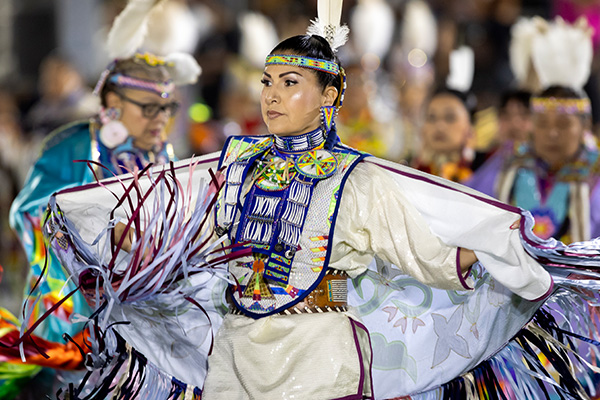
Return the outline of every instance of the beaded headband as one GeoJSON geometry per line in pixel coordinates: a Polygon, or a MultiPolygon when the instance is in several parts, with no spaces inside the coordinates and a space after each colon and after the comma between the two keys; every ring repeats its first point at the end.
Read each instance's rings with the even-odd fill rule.
{"type": "Polygon", "coordinates": [[[591,114],[591,104],[588,98],[581,99],[567,98],[543,97],[533,97],[531,100],[531,107],[534,112],[541,113],[552,110],[562,114],[591,114]]]}
{"type": "Polygon", "coordinates": [[[312,58],[304,56],[290,55],[270,55],[266,57],[265,65],[271,65],[275,64],[282,65],[293,65],[295,66],[309,68],[328,73],[335,75],[338,75],[340,71],[339,65],[334,62],[326,60],[312,58]]]}
{"type": "Polygon", "coordinates": [[[335,75],[339,75],[341,82],[341,93],[338,98],[335,106],[339,109],[342,105],[346,89],[346,75],[344,69],[340,67],[337,63],[331,61],[303,56],[291,55],[270,55],[266,57],[265,65],[290,65],[314,69],[318,71],[329,73],[335,75]]]}
{"type": "Polygon", "coordinates": [[[175,84],[171,80],[164,82],[158,82],[136,78],[135,78],[118,73],[110,77],[108,81],[118,86],[118,87],[142,90],[152,92],[157,94],[163,98],[169,98],[175,88],[175,84]]]}
{"type": "MultiPolygon", "coordinates": [[[[98,81],[94,90],[94,95],[99,95],[107,80],[112,83],[120,87],[143,90],[155,93],[164,98],[168,98],[172,93],[176,86],[172,80],[162,82],[158,82],[135,78],[119,73],[115,74],[109,78],[108,77],[114,70],[116,64],[116,60],[109,64],[106,70],[103,71],[98,81]]],[[[173,63],[149,53],[136,53],[132,58],[137,62],[141,62],[153,67],[158,65],[168,67],[173,66],[173,63]]]]}

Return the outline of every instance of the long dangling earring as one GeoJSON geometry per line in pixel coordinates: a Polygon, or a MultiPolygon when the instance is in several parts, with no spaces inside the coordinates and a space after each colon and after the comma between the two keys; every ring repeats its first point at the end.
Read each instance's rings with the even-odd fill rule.
{"type": "Polygon", "coordinates": [[[335,143],[335,138],[337,137],[334,120],[337,109],[335,106],[323,106],[320,108],[322,124],[324,132],[323,132],[325,139],[325,149],[331,149],[335,143]]]}
{"type": "Polygon", "coordinates": [[[102,125],[99,136],[100,141],[106,146],[111,149],[125,142],[129,134],[127,129],[124,124],[120,120],[121,114],[121,110],[117,108],[107,108],[101,107],[100,114],[100,120],[102,125]]]}

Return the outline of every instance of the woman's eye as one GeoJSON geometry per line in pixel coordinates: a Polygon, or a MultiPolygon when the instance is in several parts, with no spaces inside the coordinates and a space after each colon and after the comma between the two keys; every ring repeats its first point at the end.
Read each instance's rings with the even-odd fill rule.
{"type": "Polygon", "coordinates": [[[271,82],[270,81],[265,79],[261,79],[261,83],[265,86],[271,86],[271,82]]]}
{"type": "Polygon", "coordinates": [[[285,86],[290,86],[294,85],[298,83],[297,81],[288,79],[288,80],[285,81],[285,86]]]}

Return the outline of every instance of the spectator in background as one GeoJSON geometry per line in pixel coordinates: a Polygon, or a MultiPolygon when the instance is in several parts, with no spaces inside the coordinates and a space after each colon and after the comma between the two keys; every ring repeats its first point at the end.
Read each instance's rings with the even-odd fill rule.
{"type": "Polygon", "coordinates": [[[98,111],[99,103],[98,98],[93,95],[91,90],[85,86],[81,75],[69,61],[60,55],[54,53],[45,58],[40,67],[39,88],[40,99],[34,104],[25,117],[25,127],[33,137],[42,138],[55,129],[64,124],[93,116],[98,111]]]}
{"type": "Polygon", "coordinates": [[[512,145],[522,143],[527,141],[531,132],[532,126],[530,103],[531,94],[523,90],[518,90],[505,93],[501,99],[499,114],[499,126],[497,138],[499,148],[508,143],[512,145]]]}
{"type": "Polygon", "coordinates": [[[471,176],[472,172],[471,165],[474,155],[471,145],[473,136],[473,130],[470,113],[467,107],[462,93],[450,90],[443,90],[433,95],[428,104],[424,122],[421,132],[422,150],[412,165],[417,169],[456,182],[463,182],[471,176]]]}
{"type": "Polygon", "coordinates": [[[496,190],[496,175],[515,154],[523,153],[528,144],[533,127],[530,103],[531,94],[524,90],[515,90],[507,92],[502,96],[498,119],[498,130],[495,138],[495,142],[490,151],[482,156],[476,173],[464,183],[468,186],[476,188],[480,191],[493,196],[496,190]]]}

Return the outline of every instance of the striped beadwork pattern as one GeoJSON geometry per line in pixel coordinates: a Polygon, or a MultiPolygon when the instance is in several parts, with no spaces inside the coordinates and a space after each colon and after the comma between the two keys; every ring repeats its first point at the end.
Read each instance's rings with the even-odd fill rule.
{"type": "Polygon", "coordinates": [[[339,65],[335,62],[303,56],[291,55],[270,55],[266,57],[265,66],[274,64],[283,65],[292,65],[300,67],[310,68],[335,75],[338,75],[340,71],[339,65]]]}
{"type": "Polygon", "coordinates": [[[171,81],[161,82],[150,81],[132,77],[121,74],[115,74],[109,78],[109,82],[113,83],[120,87],[123,87],[142,90],[156,93],[163,98],[167,98],[171,95],[175,88],[175,84],[171,81]]]}

